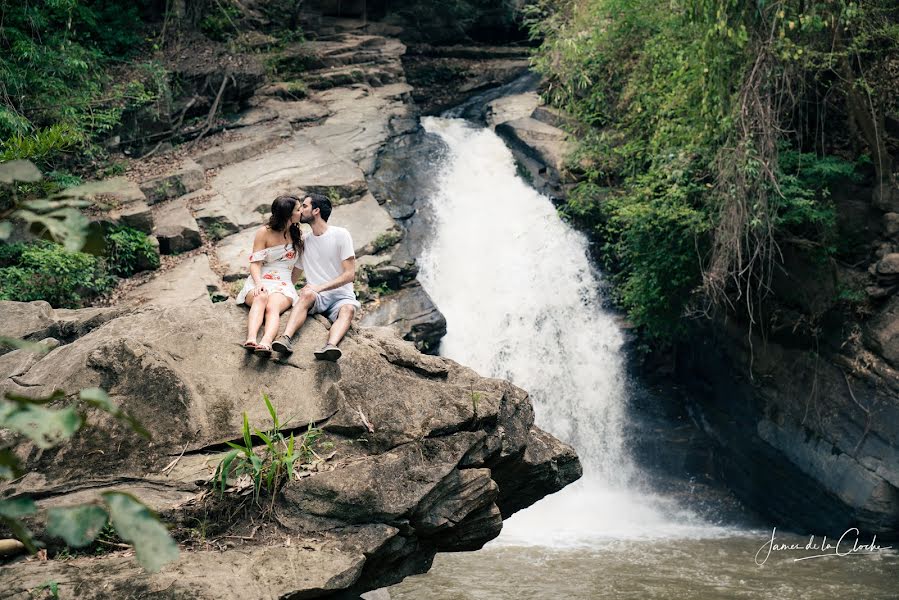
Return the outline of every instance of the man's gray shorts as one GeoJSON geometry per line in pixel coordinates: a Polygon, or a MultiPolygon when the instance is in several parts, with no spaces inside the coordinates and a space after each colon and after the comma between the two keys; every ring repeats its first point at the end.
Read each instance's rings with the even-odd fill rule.
{"type": "Polygon", "coordinates": [[[310,314],[324,314],[332,323],[336,320],[341,307],[347,305],[352,305],[358,309],[361,305],[356,299],[354,294],[345,290],[336,289],[323,292],[317,293],[315,302],[313,306],[310,310],[310,314]]]}

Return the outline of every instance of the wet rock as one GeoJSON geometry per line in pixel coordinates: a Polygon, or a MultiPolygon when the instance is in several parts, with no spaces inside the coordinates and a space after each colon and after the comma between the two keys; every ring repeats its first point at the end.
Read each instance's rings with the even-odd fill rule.
{"type": "Polygon", "coordinates": [[[181,196],[200,189],[205,185],[205,177],[202,169],[194,160],[186,159],[180,169],[172,173],[152,178],[141,183],[140,188],[146,196],[149,203],[153,204],[164,200],[181,196]]]}
{"type": "Polygon", "coordinates": [[[539,95],[535,92],[528,92],[528,93],[512,95],[499,98],[487,104],[485,114],[485,119],[488,126],[494,128],[499,124],[523,118],[531,117],[535,110],[540,105],[541,101],[539,95]]]}

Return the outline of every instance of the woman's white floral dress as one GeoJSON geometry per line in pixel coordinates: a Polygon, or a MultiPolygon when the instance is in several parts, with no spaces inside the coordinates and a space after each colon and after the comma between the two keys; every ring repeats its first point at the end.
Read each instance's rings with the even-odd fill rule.
{"type": "MultiPolygon", "coordinates": [[[[296,304],[299,298],[291,278],[292,271],[298,260],[298,253],[293,248],[292,243],[282,246],[272,246],[251,254],[248,262],[262,262],[260,283],[269,294],[280,293],[291,299],[292,305],[296,304]]],[[[248,277],[236,300],[238,304],[245,302],[246,296],[255,286],[252,277],[248,277]]]]}

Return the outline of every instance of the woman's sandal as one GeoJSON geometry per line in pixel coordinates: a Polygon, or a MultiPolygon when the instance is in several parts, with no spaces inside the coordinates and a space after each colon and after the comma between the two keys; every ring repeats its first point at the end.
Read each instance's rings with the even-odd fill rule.
{"type": "Polygon", "coordinates": [[[246,341],[246,342],[237,344],[239,345],[243,348],[249,352],[254,352],[258,346],[258,344],[254,342],[250,341],[246,341]]]}
{"type": "Polygon", "coordinates": [[[254,349],[254,353],[259,356],[266,357],[270,357],[272,354],[272,350],[270,346],[263,344],[257,344],[256,348],[254,349]]]}

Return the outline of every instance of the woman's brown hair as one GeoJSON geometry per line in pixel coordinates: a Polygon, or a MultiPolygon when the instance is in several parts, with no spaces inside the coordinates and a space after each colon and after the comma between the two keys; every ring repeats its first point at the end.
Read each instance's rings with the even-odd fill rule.
{"type": "Polygon", "coordinates": [[[281,232],[287,229],[290,236],[293,249],[300,253],[303,249],[303,243],[298,223],[290,223],[291,216],[297,204],[301,204],[301,200],[295,196],[289,195],[283,195],[278,197],[273,201],[271,209],[271,215],[266,226],[271,230],[281,232]]]}

